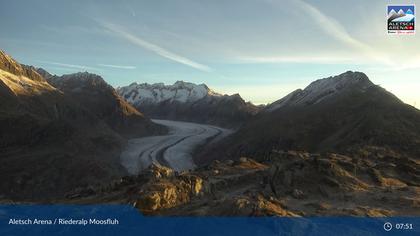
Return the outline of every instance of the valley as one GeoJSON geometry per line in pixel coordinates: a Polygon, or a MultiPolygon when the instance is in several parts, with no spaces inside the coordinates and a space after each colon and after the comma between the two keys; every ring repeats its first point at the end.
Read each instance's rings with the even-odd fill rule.
{"type": "Polygon", "coordinates": [[[415,215],[419,213],[420,180],[419,163],[420,127],[420,111],[402,101],[394,95],[371,81],[365,73],[348,71],[338,75],[316,80],[303,89],[297,89],[285,97],[264,106],[257,106],[243,100],[239,94],[228,95],[215,92],[205,85],[179,81],[172,85],[144,83],[115,88],[99,75],[84,72],[55,76],[42,69],[21,64],[0,50],[0,174],[0,202],[7,203],[122,204],[132,205],[145,215],[234,216],[391,216],[415,215]]]}
{"type": "Polygon", "coordinates": [[[170,167],[177,171],[194,169],[195,167],[192,157],[195,148],[199,147],[218,140],[232,133],[231,130],[209,125],[185,122],[166,120],[152,120],[156,123],[168,127],[169,131],[168,135],[153,136],[130,139],[126,148],[121,155],[121,163],[127,170],[131,174],[139,174],[140,171],[148,167],[151,163],[156,162],[170,167]]]}

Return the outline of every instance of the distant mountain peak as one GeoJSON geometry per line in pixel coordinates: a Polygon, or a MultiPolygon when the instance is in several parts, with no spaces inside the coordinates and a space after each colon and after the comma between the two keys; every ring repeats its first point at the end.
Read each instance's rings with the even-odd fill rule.
{"type": "Polygon", "coordinates": [[[47,79],[47,80],[53,76],[53,75],[44,69],[42,68],[35,68],[35,69],[38,73],[39,74],[45,79],[47,79]]]}
{"type": "Polygon", "coordinates": [[[91,86],[104,88],[109,89],[112,87],[106,83],[104,79],[100,76],[99,75],[87,72],[76,72],[78,73],[67,74],[60,76],[52,76],[48,78],[47,79],[49,83],[56,87],[72,87],[76,88],[79,87],[79,88],[86,87],[93,87],[91,86]]]}
{"type": "Polygon", "coordinates": [[[346,71],[348,72],[343,73],[339,75],[317,80],[313,82],[303,90],[308,92],[312,91],[327,90],[329,89],[340,90],[347,88],[350,86],[357,85],[362,88],[369,87],[373,84],[364,73],[360,72],[346,71]]]}
{"type": "Polygon", "coordinates": [[[294,91],[283,98],[269,105],[267,108],[268,111],[272,111],[284,106],[289,105],[309,105],[317,103],[329,97],[344,91],[351,89],[364,90],[374,85],[364,73],[360,72],[348,71],[339,75],[317,80],[308,85],[303,91],[299,89],[294,91]]]}
{"type": "Polygon", "coordinates": [[[77,72],[75,73],[62,75],[61,77],[64,79],[70,79],[68,78],[75,79],[93,79],[102,80],[104,79],[100,76],[96,74],[88,72],[77,72]]]}
{"type": "Polygon", "coordinates": [[[196,84],[190,82],[186,82],[182,80],[179,80],[177,81],[173,84],[177,86],[186,87],[195,86],[196,84]]]}

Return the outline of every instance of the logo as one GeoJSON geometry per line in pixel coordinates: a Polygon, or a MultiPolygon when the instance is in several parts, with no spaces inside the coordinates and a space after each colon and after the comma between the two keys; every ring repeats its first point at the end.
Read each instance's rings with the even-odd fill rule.
{"type": "Polygon", "coordinates": [[[415,5],[387,5],[387,18],[388,30],[388,34],[414,34],[415,30],[415,5]]]}
{"type": "Polygon", "coordinates": [[[415,5],[387,5],[387,28],[389,34],[415,34],[415,5]]]}

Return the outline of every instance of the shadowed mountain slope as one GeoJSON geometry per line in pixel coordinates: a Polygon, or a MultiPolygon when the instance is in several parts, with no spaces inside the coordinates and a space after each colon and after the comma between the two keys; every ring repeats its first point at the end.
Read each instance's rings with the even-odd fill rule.
{"type": "MultiPolygon", "coordinates": [[[[125,170],[120,166],[119,157],[120,151],[126,140],[118,133],[125,123],[131,122],[131,116],[135,116],[134,120],[139,122],[138,130],[139,134],[144,135],[156,133],[155,126],[160,133],[160,126],[154,125],[137,111],[123,102],[118,96],[113,97],[116,101],[108,101],[112,107],[108,109],[93,109],[94,104],[89,102],[90,106],[84,103],[81,99],[91,100],[87,97],[71,96],[49,84],[33,67],[22,65],[0,50],[0,177],[4,180],[0,182],[0,197],[6,197],[11,199],[40,200],[46,201],[61,196],[77,187],[90,185],[111,180],[125,174],[125,170]]],[[[99,88],[92,88],[92,97],[101,93],[99,88]]]]}
{"type": "Polygon", "coordinates": [[[357,72],[347,72],[340,75],[315,81],[303,90],[297,90],[268,106],[253,119],[232,136],[227,138],[196,160],[202,163],[216,158],[233,158],[243,155],[258,156],[270,152],[274,149],[281,150],[303,150],[313,152],[325,152],[352,153],[362,149],[367,146],[375,146],[387,148],[400,153],[418,158],[420,154],[420,111],[409,105],[405,104],[392,94],[379,86],[373,84],[365,74],[357,72]]]}
{"type": "Polygon", "coordinates": [[[86,72],[78,73],[59,76],[50,76],[47,80],[55,87],[64,93],[64,95],[70,97],[76,102],[97,116],[98,119],[102,120],[112,128],[119,133],[129,137],[138,137],[146,135],[164,133],[165,129],[162,127],[153,123],[135,108],[128,103],[118,95],[116,91],[108,84],[100,76],[86,72]]]}

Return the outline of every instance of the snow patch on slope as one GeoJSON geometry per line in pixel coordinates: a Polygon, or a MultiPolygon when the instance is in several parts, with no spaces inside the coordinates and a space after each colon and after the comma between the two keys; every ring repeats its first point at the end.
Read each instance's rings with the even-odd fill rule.
{"type": "Polygon", "coordinates": [[[353,72],[349,71],[344,73],[337,76],[320,79],[313,82],[309,85],[303,90],[298,89],[289,94],[283,98],[273,103],[267,107],[267,111],[272,111],[284,106],[297,105],[310,105],[318,103],[329,97],[351,88],[356,89],[361,89],[363,90],[373,85],[373,84],[368,78],[365,74],[358,72],[353,72]]]}

